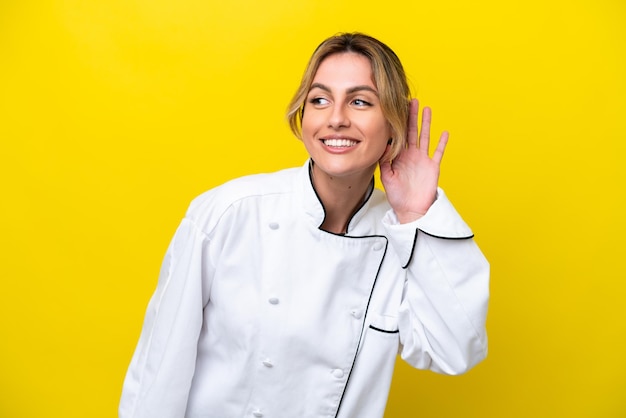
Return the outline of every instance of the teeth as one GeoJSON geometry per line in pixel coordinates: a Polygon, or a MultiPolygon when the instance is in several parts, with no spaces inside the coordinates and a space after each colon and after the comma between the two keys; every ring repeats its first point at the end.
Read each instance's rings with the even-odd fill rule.
{"type": "Polygon", "coordinates": [[[326,139],[323,141],[325,145],[333,147],[349,147],[353,146],[357,144],[357,141],[346,139],[326,139]]]}

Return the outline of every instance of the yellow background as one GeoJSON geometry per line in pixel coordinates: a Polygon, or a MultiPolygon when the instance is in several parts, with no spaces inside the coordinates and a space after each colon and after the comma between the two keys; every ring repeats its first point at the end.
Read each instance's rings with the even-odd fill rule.
{"type": "Polygon", "coordinates": [[[489,315],[490,354],[486,361],[462,377],[445,377],[398,365],[387,412],[387,417],[626,417],[626,275],[625,271],[626,3],[622,0],[339,1],[329,0],[218,1],[214,0],[3,0],[0,4],[0,170],[1,184],[0,417],[115,417],[123,377],[135,345],[164,251],[191,198],[232,177],[302,164],[307,154],[289,132],[283,114],[313,48],[324,38],[339,31],[365,31],[388,43],[402,58],[419,98],[434,108],[434,129],[452,132],[440,182],[471,226],[492,267],[492,299],[489,315]]]}

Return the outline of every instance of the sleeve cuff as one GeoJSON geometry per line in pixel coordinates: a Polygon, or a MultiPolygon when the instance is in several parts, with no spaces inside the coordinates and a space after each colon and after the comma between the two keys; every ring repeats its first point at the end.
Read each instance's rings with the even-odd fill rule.
{"type": "Polygon", "coordinates": [[[382,222],[389,235],[389,238],[400,259],[403,268],[407,267],[411,259],[417,238],[418,230],[433,237],[444,239],[469,239],[473,237],[473,233],[467,224],[463,220],[446,196],[443,190],[439,188],[437,194],[437,198],[426,214],[422,217],[412,222],[404,224],[400,224],[395,213],[390,209],[383,218],[382,222]]]}

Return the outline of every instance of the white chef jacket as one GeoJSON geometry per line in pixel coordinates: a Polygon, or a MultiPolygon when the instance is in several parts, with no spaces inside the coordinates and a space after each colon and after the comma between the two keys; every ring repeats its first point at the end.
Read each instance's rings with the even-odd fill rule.
{"type": "Polygon", "coordinates": [[[488,296],[489,265],[472,239],[473,234],[439,188],[437,199],[425,216],[409,224],[399,224],[382,191],[372,188],[364,204],[350,220],[345,236],[320,230],[325,213],[312,185],[308,161],[303,167],[236,179],[195,198],[167,250],[156,290],[149,303],[140,339],[125,379],[119,410],[120,418],[341,417],[378,418],[383,416],[397,353],[414,367],[449,374],[463,373],[485,357],[487,349],[485,325],[488,296]]]}

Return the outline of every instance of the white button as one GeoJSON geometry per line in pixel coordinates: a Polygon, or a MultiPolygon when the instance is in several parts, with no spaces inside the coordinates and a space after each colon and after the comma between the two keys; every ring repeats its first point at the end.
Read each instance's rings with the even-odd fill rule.
{"type": "Polygon", "coordinates": [[[354,318],[359,319],[362,317],[362,311],[358,310],[355,310],[351,311],[351,314],[354,318]]]}
{"type": "Polygon", "coordinates": [[[273,363],[268,359],[266,359],[262,361],[262,364],[267,367],[269,368],[273,367],[273,363]]]}
{"type": "Polygon", "coordinates": [[[269,223],[269,225],[270,229],[275,230],[277,230],[279,228],[279,224],[275,222],[273,222],[269,223]]]}
{"type": "Polygon", "coordinates": [[[255,417],[263,417],[263,413],[259,410],[256,410],[252,412],[252,415],[255,417]]]}
{"type": "Polygon", "coordinates": [[[344,372],[340,369],[334,369],[332,373],[335,378],[342,378],[344,376],[344,372]]]}
{"type": "Polygon", "coordinates": [[[277,305],[279,303],[279,299],[275,297],[272,297],[268,299],[269,303],[275,305],[277,305]]]}
{"type": "Polygon", "coordinates": [[[378,251],[382,249],[383,248],[383,244],[381,243],[375,243],[373,246],[373,250],[376,251],[378,251]]]}

